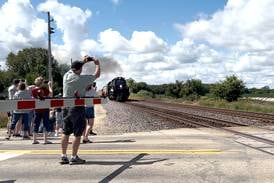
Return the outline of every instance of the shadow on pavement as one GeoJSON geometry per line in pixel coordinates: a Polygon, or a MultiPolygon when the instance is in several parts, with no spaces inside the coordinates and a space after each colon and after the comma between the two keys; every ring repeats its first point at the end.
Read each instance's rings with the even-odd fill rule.
{"type": "Polygon", "coordinates": [[[0,181],[0,183],[15,183],[17,181],[15,180],[8,180],[4,181],[0,181]]]}
{"type": "Polygon", "coordinates": [[[100,181],[98,182],[101,183],[105,183],[109,182],[124,171],[134,165],[146,165],[167,160],[168,159],[160,159],[151,161],[141,162],[136,162],[140,160],[145,156],[147,156],[150,154],[142,153],[141,153],[129,161],[90,161],[86,162],[86,164],[90,164],[95,165],[93,164],[102,165],[118,165],[122,164],[122,166],[110,174],[100,181]]]}
{"type": "Polygon", "coordinates": [[[107,141],[95,141],[92,143],[123,143],[136,142],[135,140],[129,139],[127,140],[121,140],[107,141]]]}

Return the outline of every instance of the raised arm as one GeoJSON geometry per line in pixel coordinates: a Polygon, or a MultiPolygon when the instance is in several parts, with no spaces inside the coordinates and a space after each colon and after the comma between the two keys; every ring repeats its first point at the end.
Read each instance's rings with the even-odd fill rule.
{"type": "Polygon", "coordinates": [[[98,59],[97,58],[94,62],[96,68],[95,69],[94,76],[97,78],[101,77],[100,76],[100,69],[101,71],[100,67],[100,63],[98,59]]]}
{"type": "Polygon", "coordinates": [[[49,97],[53,97],[53,93],[52,84],[50,80],[48,83],[49,95],[49,97]]]}
{"type": "Polygon", "coordinates": [[[83,60],[85,62],[83,63],[94,62],[95,66],[95,72],[92,74],[97,78],[101,77],[100,76],[100,72],[101,68],[100,70],[100,64],[99,60],[94,57],[86,56],[85,56],[83,60]]]}

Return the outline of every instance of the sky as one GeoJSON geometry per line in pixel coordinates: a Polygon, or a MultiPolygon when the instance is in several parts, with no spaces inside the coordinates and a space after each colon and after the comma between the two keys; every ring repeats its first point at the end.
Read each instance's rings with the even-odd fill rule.
{"type": "MultiPolygon", "coordinates": [[[[70,64],[71,59],[76,60],[87,54],[92,56],[103,57],[101,77],[97,81],[99,87],[104,85],[114,77],[121,76],[128,78],[132,78],[138,82],[143,81],[149,84],[158,84],[175,82],[176,80],[183,81],[190,79],[200,79],[204,83],[213,83],[224,80],[228,76],[235,75],[244,81],[248,88],[268,86],[274,88],[274,37],[274,0],[268,0],[261,1],[255,0],[162,0],[34,0],[0,0],[0,19],[1,23],[0,36],[0,60],[1,68],[5,68],[5,58],[10,51],[15,52],[27,47],[42,47],[47,48],[47,16],[45,12],[49,10],[54,21],[52,25],[56,31],[52,36],[52,53],[57,62],[70,64]]],[[[84,74],[93,73],[95,67],[91,64],[87,64],[84,68],[84,74]]]]}

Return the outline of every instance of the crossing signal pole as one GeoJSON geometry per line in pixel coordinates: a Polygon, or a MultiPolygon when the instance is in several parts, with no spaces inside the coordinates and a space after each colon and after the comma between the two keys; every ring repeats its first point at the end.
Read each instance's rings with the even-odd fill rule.
{"type": "Polygon", "coordinates": [[[49,72],[48,76],[49,82],[50,80],[53,86],[52,68],[52,58],[53,60],[51,53],[51,34],[55,33],[54,32],[54,28],[52,27],[51,26],[51,22],[55,21],[50,17],[50,12],[47,12],[48,18],[48,74],[49,72]]]}

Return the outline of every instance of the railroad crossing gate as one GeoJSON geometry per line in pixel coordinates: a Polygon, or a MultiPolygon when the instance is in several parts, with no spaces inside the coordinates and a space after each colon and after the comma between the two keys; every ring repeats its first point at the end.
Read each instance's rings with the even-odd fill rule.
{"type": "Polygon", "coordinates": [[[36,99],[26,100],[0,100],[0,112],[4,112],[16,110],[31,110],[35,109],[52,108],[63,108],[67,107],[86,106],[93,106],[99,104],[103,104],[107,103],[107,99],[105,98],[59,98],[57,99],[50,99],[40,100],[36,99]]]}

